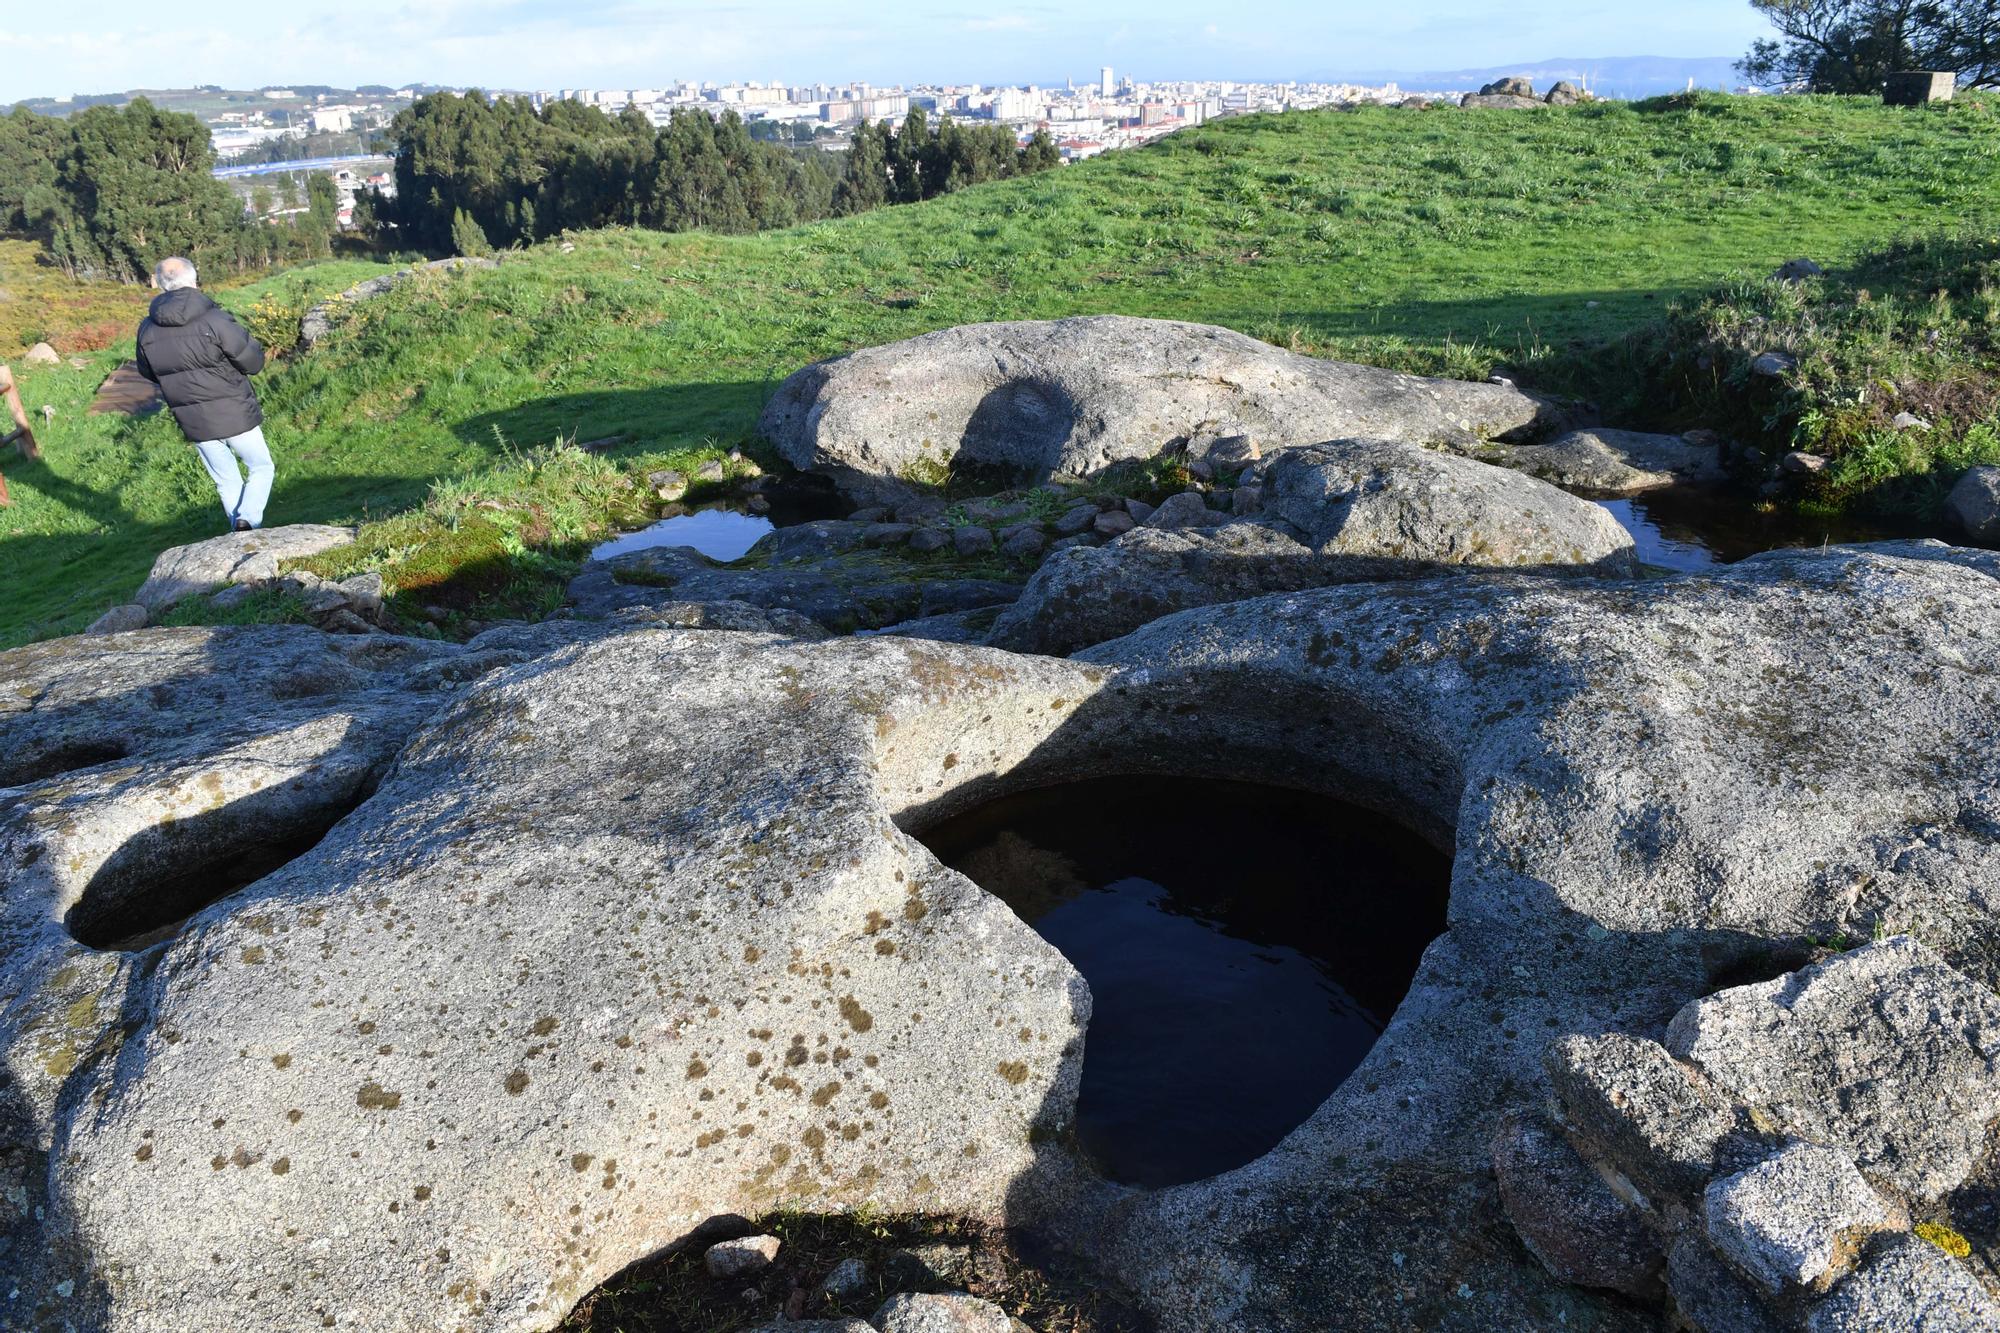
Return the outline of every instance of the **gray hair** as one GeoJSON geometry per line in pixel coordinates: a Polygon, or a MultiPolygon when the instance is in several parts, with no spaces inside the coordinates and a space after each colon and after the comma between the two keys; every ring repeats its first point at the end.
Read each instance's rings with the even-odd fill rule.
{"type": "Polygon", "coordinates": [[[198,277],[195,265],[184,257],[175,256],[162,260],[155,269],[155,283],[161,291],[168,291],[197,287],[198,277]]]}

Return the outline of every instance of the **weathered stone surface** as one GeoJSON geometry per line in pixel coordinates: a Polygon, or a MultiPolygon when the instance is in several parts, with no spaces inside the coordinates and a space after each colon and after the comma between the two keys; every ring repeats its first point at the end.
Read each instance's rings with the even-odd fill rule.
{"type": "Polygon", "coordinates": [[[1578,1326],[1583,1309],[1560,1322],[1520,1268],[1493,1269],[1469,1252],[1493,1216],[1449,1185],[1490,1169],[1466,1160],[1466,1123],[1490,1124],[1495,1088],[1537,1086],[1542,1031],[1658,1030],[1684,998],[1710,989],[1707,944],[1868,930],[1876,918],[1916,923],[1958,962],[1991,977],[2000,952],[1985,904],[2000,863],[1983,813],[2000,805],[2000,688],[1985,674],[2000,662],[2000,582],[1950,558],[1900,559],[1854,550],[1778,554],[1716,574],[1651,583],[1473,578],[1380,588],[1333,588],[1181,613],[1076,659],[1145,673],[1124,685],[1159,711],[1198,711],[1201,731],[1153,753],[1200,753],[1209,773],[1284,772],[1307,785],[1337,785],[1410,822],[1456,829],[1451,932],[1432,949],[1382,1042],[1312,1118],[1266,1158],[1228,1176],[1082,1216],[1070,1227],[1177,1329],[1307,1327],[1328,1307],[1347,1310],[1358,1327],[1578,1326]],[[1891,664],[1912,648],[1966,662],[1917,679],[1891,664]],[[1416,1224],[1419,1189],[1458,1215],[1416,1224]],[[1423,1186],[1396,1173],[1422,1164],[1431,1172],[1423,1186]]]}
{"type": "Polygon", "coordinates": [[[133,603],[113,607],[89,625],[83,632],[89,635],[122,633],[145,628],[149,622],[149,615],[146,607],[133,603]]]}
{"type": "Polygon", "coordinates": [[[1512,468],[1562,487],[1600,495],[1627,495],[1681,484],[1713,484],[1725,479],[1716,448],[1689,443],[1684,437],[1602,429],[1573,431],[1543,445],[1489,445],[1474,451],[1472,456],[1497,465],[1512,468]]]}
{"type": "Polygon", "coordinates": [[[2000,466],[1982,465],[1968,470],[1947,496],[1946,509],[1972,540],[1988,546],[2000,545],[2000,466]]]}
{"type": "Polygon", "coordinates": [[[1532,80],[1519,76],[1508,76],[1485,84],[1479,91],[1479,96],[1508,96],[1533,99],[1537,96],[1532,80]]]}
{"type": "Polygon", "coordinates": [[[1017,651],[1063,655],[1119,636],[1176,611],[1275,593],[1352,582],[1421,577],[1455,567],[1520,564],[1590,565],[1605,573],[1631,570],[1631,539],[1603,509],[1517,474],[1464,459],[1401,446],[1352,442],[1286,451],[1270,463],[1257,521],[1232,520],[1190,493],[1171,498],[1140,528],[1102,547],[1057,550],[1043,563],[1013,606],[1002,614],[990,642],[1017,651]]]}
{"type": "Polygon", "coordinates": [[[1700,1074],[1676,1062],[1660,1044],[1618,1032],[1595,1037],[1569,1036],[1550,1044],[1544,1063],[1568,1124],[1579,1136],[1654,1197],[1692,1197],[1707,1183],[1723,1140],[1738,1127],[1735,1113],[1700,1074]]]}
{"type": "Polygon", "coordinates": [[[1754,1166],[1711,1182],[1704,1195],[1704,1227],[1712,1246],[1741,1272],[1773,1295],[1830,1281],[1851,1266],[1867,1236],[1906,1221],[1877,1195],[1845,1156],[1818,1145],[1794,1142],[1754,1166]]]}
{"type": "MultiPolygon", "coordinates": [[[[56,640],[0,654],[0,866],[6,866],[0,906],[0,1051],[9,1074],[0,1081],[0,1157],[36,1160],[35,1199],[47,1196],[46,1157],[59,1133],[57,1101],[80,1067],[119,1050],[122,1007],[151,973],[154,959],[136,951],[222,891],[216,885],[253,871],[261,856],[331,827],[367,794],[415,728],[447,699],[452,682],[426,671],[472,656],[459,646],[383,637],[352,641],[293,626],[225,629],[154,629],[141,634],[56,640]]],[[[43,1255],[47,1238],[31,1233],[37,1212],[8,1217],[0,1207],[0,1279],[21,1285],[18,1257],[43,1255]]]]}
{"type": "Polygon", "coordinates": [[[719,630],[780,635],[808,642],[830,637],[829,631],[804,615],[783,608],[763,607],[734,601],[687,602],[681,601],[633,607],[621,613],[621,618],[630,623],[692,629],[719,630]]]}
{"type": "Polygon", "coordinates": [[[1034,479],[1088,476],[1117,461],[1149,458],[1197,435],[1251,434],[1266,449],[1355,435],[1400,439],[1413,444],[1469,444],[1537,426],[1545,411],[1537,399],[1500,386],[1428,379],[1303,357],[1222,328],[1108,316],[948,329],[808,367],[786,380],[765,410],[760,428],[795,467],[828,473],[851,495],[890,497],[906,490],[906,480],[950,466],[991,468],[1034,479]]]}
{"type": "Polygon", "coordinates": [[[1467,94],[1460,100],[1460,106],[1467,109],[1500,110],[1528,110],[1539,109],[1547,104],[1531,95],[1483,94],[1467,94]]]}
{"type": "Polygon", "coordinates": [[[1719,1087],[1801,1138],[1839,1148],[1861,1167],[1921,1200],[1936,1200],[1962,1181],[1983,1155],[1988,1122],[2000,1115],[2000,995],[1946,966],[1929,947],[1899,935],[1770,982],[1726,990],[1691,1004],[1674,1018],[1666,1042],[1675,1053],[1701,1067],[1719,1087]]]}
{"type": "Polygon", "coordinates": [[[1661,1243],[1634,1202],[1616,1192],[1601,1174],[1580,1157],[1554,1126],[1538,1115],[1517,1114],[1503,1119],[1493,1141],[1494,1166],[1503,1206],[1520,1237],[1551,1274],[1564,1282],[1623,1291],[1636,1297],[1656,1294],[1664,1258],[1661,1243]]]}
{"type": "Polygon", "coordinates": [[[61,357],[48,342],[36,342],[22,355],[23,364],[30,366],[44,366],[61,364],[61,357]]]}
{"type": "Polygon", "coordinates": [[[711,1278],[729,1280],[755,1276],[769,1269],[775,1261],[782,1244],[775,1236],[758,1235],[719,1242],[708,1247],[703,1256],[705,1269],[711,1278]]]}
{"type": "Polygon", "coordinates": [[[353,542],[354,529],[306,523],[244,532],[234,532],[186,546],[170,548],[157,557],[149,575],[132,600],[156,615],[184,598],[229,585],[275,580],[280,561],[314,555],[353,542]]]}
{"type": "Polygon", "coordinates": [[[839,1300],[845,1300],[860,1296],[869,1289],[870,1281],[868,1266],[864,1260],[854,1257],[847,1257],[835,1264],[820,1284],[820,1292],[839,1300]]]}
{"type": "MultiPolygon", "coordinates": [[[[569,585],[569,598],[578,615],[596,619],[660,604],[735,603],[798,615],[834,633],[880,628],[915,618],[1008,603],[1019,597],[1020,584],[1003,579],[944,577],[927,564],[888,550],[863,548],[865,525],[827,523],[780,530],[761,541],[744,561],[721,565],[686,547],[654,547],[589,564],[569,585]]],[[[991,551],[993,534],[986,528],[959,528],[956,533],[978,533],[984,540],[979,549],[991,551]]]]}
{"type": "Polygon", "coordinates": [[[1264,513],[1289,523],[1317,553],[1377,561],[1387,571],[1430,565],[1593,567],[1607,573],[1631,573],[1632,539],[1604,509],[1529,477],[1464,458],[1380,441],[1346,440],[1284,451],[1264,468],[1264,513]]]}
{"type": "Polygon", "coordinates": [[[1806,1333],[1875,1333],[1890,1329],[1921,1330],[1925,1333],[1992,1333],[2000,1328],[2000,1305],[1972,1274],[1937,1248],[1912,1235],[1900,1234],[1879,1240],[1860,1269],[1845,1280],[1808,1315],[1806,1333]]]}
{"type": "Polygon", "coordinates": [[[961,556],[974,557],[992,552],[996,544],[993,530],[984,527],[967,525],[952,529],[952,539],[955,552],[961,556]]]}
{"type": "Polygon", "coordinates": [[[1230,516],[1220,511],[1210,509],[1203,495],[1197,492],[1184,492],[1168,498],[1143,519],[1144,526],[1162,530],[1176,530],[1194,527],[1218,526],[1228,521],[1230,516]]]}
{"type": "Polygon", "coordinates": [[[1091,531],[1099,537],[1114,538],[1132,530],[1138,523],[1128,511],[1120,510],[1111,510],[1097,514],[1091,526],[1091,531]]]}
{"type": "MultiPolygon", "coordinates": [[[[367,1329],[548,1328],[594,1283],[718,1214],[753,1215],[785,1198],[996,1216],[1072,1102],[1088,993],[1057,952],[895,828],[893,814],[926,798],[962,708],[1028,720],[1018,739],[1035,743],[1103,673],[892,641],[799,646],[745,634],[601,633],[497,674],[412,736],[408,718],[377,742],[401,756],[376,793],[313,850],[208,911],[153,960],[149,977],[82,975],[111,989],[75,1041],[84,1052],[105,1028],[123,1038],[113,1057],[83,1058],[67,1077],[83,1114],[54,1127],[50,1227],[120,1281],[103,1326],[153,1330],[196,1308],[207,1327],[271,1327],[267,1292],[292,1282],[285,1313],[326,1311],[367,1329]],[[338,1250],[303,1253],[288,1236],[331,1236],[347,1231],[338,1250]]],[[[961,768],[972,774],[1025,757],[996,733],[961,768]]]]}
{"type": "Polygon", "coordinates": [[[1582,101],[1585,95],[1578,86],[1567,80],[1557,80],[1543,100],[1552,106],[1567,106],[1574,105],[1582,101]]]}
{"type": "MultiPolygon", "coordinates": [[[[1713,950],[1905,924],[1983,984],[2000,975],[1989,896],[2000,870],[2000,588],[1975,553],[1925,547],[1919,559],[1862,550],[1796,553],[1660,582],[1493,576],[1316,590],[1182,613],[1070,662],[879,638],[793,645],[752,635],[569,624],[569,647],[510,626],[463,649],[421,645],[442,666],[523,654],[416,725],[371,797],[314,848],[132,963],[77,950],[70,980],[7,963],[5,1016],[46,1015],[5,1050],[10,1077],[37,1064],[39,1036],[76,1033],[67,1072],[38,1074],[45,1132],[26,1171],[45,1214],[8,1254],[35,1254],[18,1310],[56,1310],[55,1283],[78,1281],[70,1318],[106,1330],[279,1327],[297,1313],[372,1329],[547,1329],[594,1282],[724,1212],[753,1216],[779,1200],[1000,1214],[1083,1248],[1172,1333],[1324,1327],[1473,1329],[1630,1326],[1627,1300],[1558,1283],[1513,1238],[1488,1156],[1498,1114],[1544,1087],[1538,1061],[1550,1033],[1653,1030],[1715,984],[1713,950]],[[1354,799],[1456,851],[1448,931],[1430,946],[1386,1032],[1358,1068],[1275,1150],[1227,1176],[1148,1194],[1102,1186],[1063,1149],[1087,997],[1055,950],[911,840],[930,821],[1008,791],[1088,774],[1155,771],[1265,780],[1354,799]]],[[[158,679],[100,667],[107,650],[179,639],[152,632],[38,647],[0,658],[0,755],[20,713],[87,739],[100,719],[159,720],[158,679]]],[[[181,740],[232,714],[227,668],[255,643],[204,648],[199,709],[173,709],[181,740]]],[[[0,793],[0,817],[50,805],[91,759],[76,751],[72,774],[0,793]]],[[[59,925],[46,899],[0,930],[0,949],[59,925]]],[[[410,652],[380,635],[343,651],[410,652]]],[[[354,713],[337,690],[314,718],[354,713]]]]}
{"type": "Polygon", "coordinates": [[[1667,1271],[1667,1287],[1680,1320],[1698,1333],[1776,1333],[1785,1326],[1763,1301],[1760,1291],[1733,1270],[1706,1244],[1697,1231],[1684,1232],[1670,1248],[1667,1271]]]}
{"type": "Polygon", "coordinates": [[[874,1314],[873,1323],[881,1333],[1012,1333],[1012,1321],[1003,1309],[989,1302],[961,1293],[936,1295],[905,1294],[892,1297],[874,1314]]]}
{"type": "Polygon", "coordinates": [[[875,1333],[873,1326],[859,1319],[835,1319],[831,1320],[783,1320],[756,1326],[750,1333],[875,1333]]]}
{"type": "Polygon", "coordinates": [[[1288,536],[1257,524],[1235,523],[1224,527],[1166,531],[1142,527],[1100,547],[1080,546],[1057,551],[1044,562],[1015,603],[1001,611],[988,641],[1011,650],[1060,656],[1124,635],[1164,616],[1189,608],[1340,582],[1340,571],[1288,536]]]}
{"type": "Polygon", "coordinates": [[[1758,355],[1751,362],[1752,373],[1766,378],[1781,378],[1797,368],[1798,364],[1797,358],[1789,353],[1778,351],[1768,351],[1758,355]]]}
{"type": "Polygon", "coordinates": [[[1774,280],[1790,283],[1796,283],[1823,276],[1825,272],[1823,267],[1809,258],[1802,257],[1785,262],[1773,275],[1774,280]]]}

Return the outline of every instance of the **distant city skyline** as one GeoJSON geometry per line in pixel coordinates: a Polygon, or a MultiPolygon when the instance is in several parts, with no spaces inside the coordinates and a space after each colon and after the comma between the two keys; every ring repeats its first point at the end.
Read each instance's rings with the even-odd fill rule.
{"type": "Polygon", "coordinates": [[[993,9],[892,10],[778,0],[693,5],[611,0],[347,0],[277,19],[272,11],[215,9],[212,24],[189,23],[202,10],[164,9],[153,0],[101,0],[84,12],[36,5],[0,29],[0,106],[26,98],[212,83],[230,87],[419,82],[523,89],[656,83],[666,80],[1023,84],[1095,83],[1107,64],[1122,78],[1283,80],[1527,63],[1557,57],[1740,55],[1768,26],[1745,0],[1684,0],[1671,7],[1555,0],[1499,11],[1484,0],[1424,0],[1397,7],[1361,0],[1283,0],[1242,8],[1183,0],[1095,4],[1004,3],[993,9]]]}

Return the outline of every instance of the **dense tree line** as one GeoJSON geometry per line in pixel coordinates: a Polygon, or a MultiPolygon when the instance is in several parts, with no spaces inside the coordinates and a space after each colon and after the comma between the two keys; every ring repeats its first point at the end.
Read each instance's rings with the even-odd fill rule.
{"type": "Polygon", "coordinates": [[[403,247],[468,253],[536,241],[562,231],[620,224],[662,230],[754,231],[931,197],[975,183],[1045,169],[1060,160],[1045,134],[1023,149],[1004,126],[962,127],[946,119],[934,130],[921,110],[912,113],[899,132],[886,123],[861,129],[849,154],[759,140],[733,111],[717,119],[700,110],[676,109],[663,127],[632,108],[615,117],[572,101],[554,101],[538,112],[524,99],[488,99],[476,92],[426,96],[398,115],[388,134],[395,147],[395,200],[369,199],[361,210],[403,247]]]}
{"type": "Polygon", "coordinates": [[[312,197],[310,210],[289,227],[266,227],[248,220],[234,191],[211,175],[214,159],[208,129],[192,115],[161,112],[143,97],[120,109],[97,105],[60,120],[20,108],[0,119],[0,229],[42,238],[55,262],[72,276],[99,276],[133,283],[148,280],[153,264],[169,254],[184,254],[204,268],[248,268],[290,257],[330,254],[334,223],[330,180],[312,197]]]}
{"type": "Polygon", "coordinates": [[[2000,0],[1751,0],[1752,6],[1771,20],[1779,37],[1757,42],[1738,68],[1752,81],[1765,86],[1796,86],[1827,93],[1878,93],[1889,74],[1907,69],[1955,72],[1965,86],[2000,87],[2000,0]]]}

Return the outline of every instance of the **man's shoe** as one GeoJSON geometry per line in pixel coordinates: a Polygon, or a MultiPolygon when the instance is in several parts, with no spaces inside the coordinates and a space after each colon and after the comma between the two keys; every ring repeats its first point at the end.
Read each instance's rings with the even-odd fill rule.
{"type": "Polygon", "coordinates": [[[239,518],[234,522],[234,531],[241,532],[249,531],[253,530],[253,525],[246,520],[239,518]]]}

